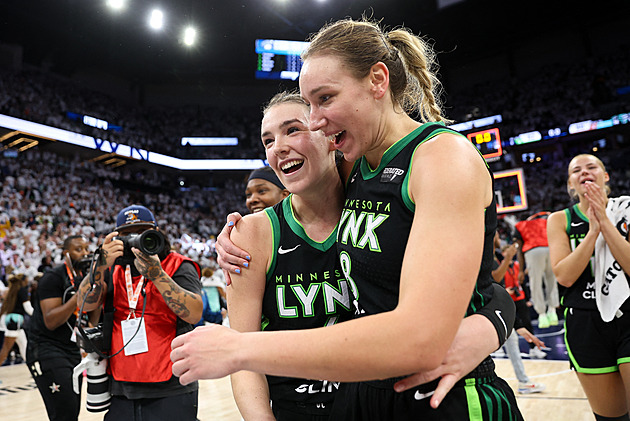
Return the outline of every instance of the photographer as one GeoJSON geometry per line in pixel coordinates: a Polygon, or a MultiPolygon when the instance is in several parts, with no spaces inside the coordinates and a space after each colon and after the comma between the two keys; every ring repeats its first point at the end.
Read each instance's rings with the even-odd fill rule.
{"type": "Polygon", "coordinates": [[[62,254],[64,258],[64,263],[46,272],[40,280],[34,301],[34,311],[28,327],[28,342],[26,354],[26,362],[44,402],[50,420],[77,420],[80,408],[80,394],[75,394],[72,385],[73,368],[81,361],[81,355],[73,334],[77,313],[77,297],[75,293],[83,276],[81,268],[89,252],[88,243],[84,236],[69,236],[64,242],[62,254]]]}
{"type": "Polygon", "coordinates": [[[94,272],[84,279],[79,290],[78,305],[91,313],[91,318],[95,321],[95,313],[99,314],[108,294],[113,293],[113,329],[104,328],[104,335],[111,335],[107,373],[110,377],[112,401],[104,420],[196,420],[198,383],[182,386],[172,372],[170,357],[170,345],[173,338],[191,330],[194,323],[200,321],[203,305],[201,297],[200,269],[198,265],[188,258],[171,251],[169,241],[157,231],[156,221],[151,211],[142,206],[132,205],[120,211],[117,217],[115,231],[107,235],[100,249],[94,272]]]}

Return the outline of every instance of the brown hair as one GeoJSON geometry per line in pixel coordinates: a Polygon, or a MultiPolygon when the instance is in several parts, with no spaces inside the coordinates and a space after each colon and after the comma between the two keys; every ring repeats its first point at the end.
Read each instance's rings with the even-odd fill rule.
{"type": "Polygon", "coordinates": [[[290,103],[295,103],[303,105],[308,108],[308,106],[297,90],[293,90],[291,91],[283,91],[276,94],[263,106],[263,116],[274,106],[279,104],[290,103]]]}
{"type": "Polygon", "coordinates": [[[368,75],[372,66],[380,61],[389,68],[390,86],[393,102],[410,115],[417,112],[422,122],[435,121],[450,122],[443,117],[439,98],[442,92],[442,86],[436,75],[438,67],[434,51],[429,43],[422,38],[413,34],[409,29],[402,27],[386,32],[376,23],[364,17],[359,21],[345,19],[326,25],[311,37],[309,46],[302,54],[302,60],[321,54],[332,54],[341,59],[350,69],[356,78],[361,79],[368,75]]]}
{"type": "Polygon", "coordinates": [[[205,267],[202,269],[202,273],[201,273],[203,277],[210,277],[213,275],[214,271],[214,270],[209,267],[205,267]]]}
{"type": "MultiPolygon", "coordinates": [[[[569,195],[573,200],[578,198],[577,192],[569,186],[569,179],[571,174],[570,171],[571,164],[575,159],[580,158],[590,158],[594,159],[597,164],[601,167],[604,172],[607,172],[606,168],[603,162],[597,157],[591,154],[579,154],[572,158],[567,168],[568,175],[567,184],[567,191],[569,195]]],[[[604,187],[606,195],[609,195],[611,191],[609,184],[606,182],[604,187]]]]}
{"type": "Polygon", "coordinates": [[[13,312],[16,304],[18,291],[25,285],[25,275],[21,274],[16,274],[18,275],[11,276],[8,281],[9,283],[9,288],[1,309],[0,311],[0,315],[4,314],[8,314],[13,312]]]}

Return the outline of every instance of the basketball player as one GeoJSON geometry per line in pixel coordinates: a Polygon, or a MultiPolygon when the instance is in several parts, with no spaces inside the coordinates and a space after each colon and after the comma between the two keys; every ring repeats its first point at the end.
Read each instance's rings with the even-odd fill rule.
{"type": "Polygon", "coordinates": [[[428,399],[435,391],[437,380],[400,394],[391,387],[406,374],[438,367],[447,354],[464,315],[475,313],[489,301],[493,291],[491,271],[496,212],[491,174],[476,148],[463,137],[432,121],[443,121],[435,96],[429,47],[420,39],[401,28],[384,34],[375,23],[343,20],[321,29],[306,50],[300,83],[301,93],[310,106],[310,127],[334,138],[335,147],[343,152],[347,160],[356,162],[346,186],[346,197],[337,236],[341,267],[347,280],[357,288],[357,310],[362,317],[322,329],[261,333],[236,333],[220,327],[197,331],[173,341],[173,369],[183,383],[202,377],[218,377],[244,369],[278,375],[310,377],[357,383],[342,385],[331,413],[331,420],[492,419],[522,420],[511,388],[495,375],[492,360],[488,358],[455,386],[436,410],[438,402],[428,399]],[[421,122],[414,121],[409,114],[418,110],[421,122]]]}
{"type": "Polygon", "coordinates": [[[567,289],[563,292],[562,303],[565,308],[565,340],[570,361],[584,390],[597,421],[629,421],[628,406],[630,402],[630,308],[629,294],[627,285],[630,280],[630,248],[627,222],[630,218],[630,199],[626,196],[609,199],[608,174],[601,160],[592,155],[583,154],[575,157],[569,162],[567,187],[570,195],[580,201],[569,208],[553,213],[548,220],[548,234],[551,263],[558,282],[567,289]],[[611,259],[611,267],[607,267],[598,256],[600,252],[611,259]]]}

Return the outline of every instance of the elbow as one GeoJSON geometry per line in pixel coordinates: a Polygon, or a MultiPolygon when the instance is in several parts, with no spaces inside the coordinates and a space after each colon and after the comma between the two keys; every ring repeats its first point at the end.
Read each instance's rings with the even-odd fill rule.
{"type": "Polygon", "coordinates": [[[574,282],[569,280],[565,277],[557,275],[556,276],[556,280],[558,283],[560,285],[566,288],[568,288],[572,286],[574,282]]]}
{"type": "Polygon", "coordinates": [[[575,281],[577,279],[570,279],[566,274],[561,271],[556,270],[556,268],[552,268],[552,270],[558,284],[566,288],[571,287],[575,281]]]}
{"type": "Polygon", "coordinates": [[[48,329],[49,331],[53,331],[56,329],[61,325],[57,323],[54,323],[51,319],[50,321],[51,318],[44,316],[44,324],[47,330],[48,329]]]}
{"type": "Polygon", "coordinates": [[[203,304],[200,298],[194,301],[190,307],[189,311],[189,315],[182,319],[186,322],[194,325],[198,323],[202,319],[203,313],[203,304]]]}

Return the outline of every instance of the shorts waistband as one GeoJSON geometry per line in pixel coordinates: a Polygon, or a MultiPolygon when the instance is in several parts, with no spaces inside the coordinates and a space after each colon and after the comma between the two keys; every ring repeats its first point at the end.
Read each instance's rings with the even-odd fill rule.
{"type": "MultiPolygon", "coordinates": [[[[456,386],[465,386],[468,379],[478,379],[484,382],[489,382],[494,380],[497,376],[495,372],[495,363],[489,355],[471,372],[456,383],[456,386]]],[[[373,387],[384,389],[391,389],[395,383],[409,376],[402,376],[381,380],[366,381],[365,383],[373,387]]],[[[414,392],[416,389],[422,393],[430,392],[436,389],[440,379],[437,379],[413,388],[414,392]]]]}

